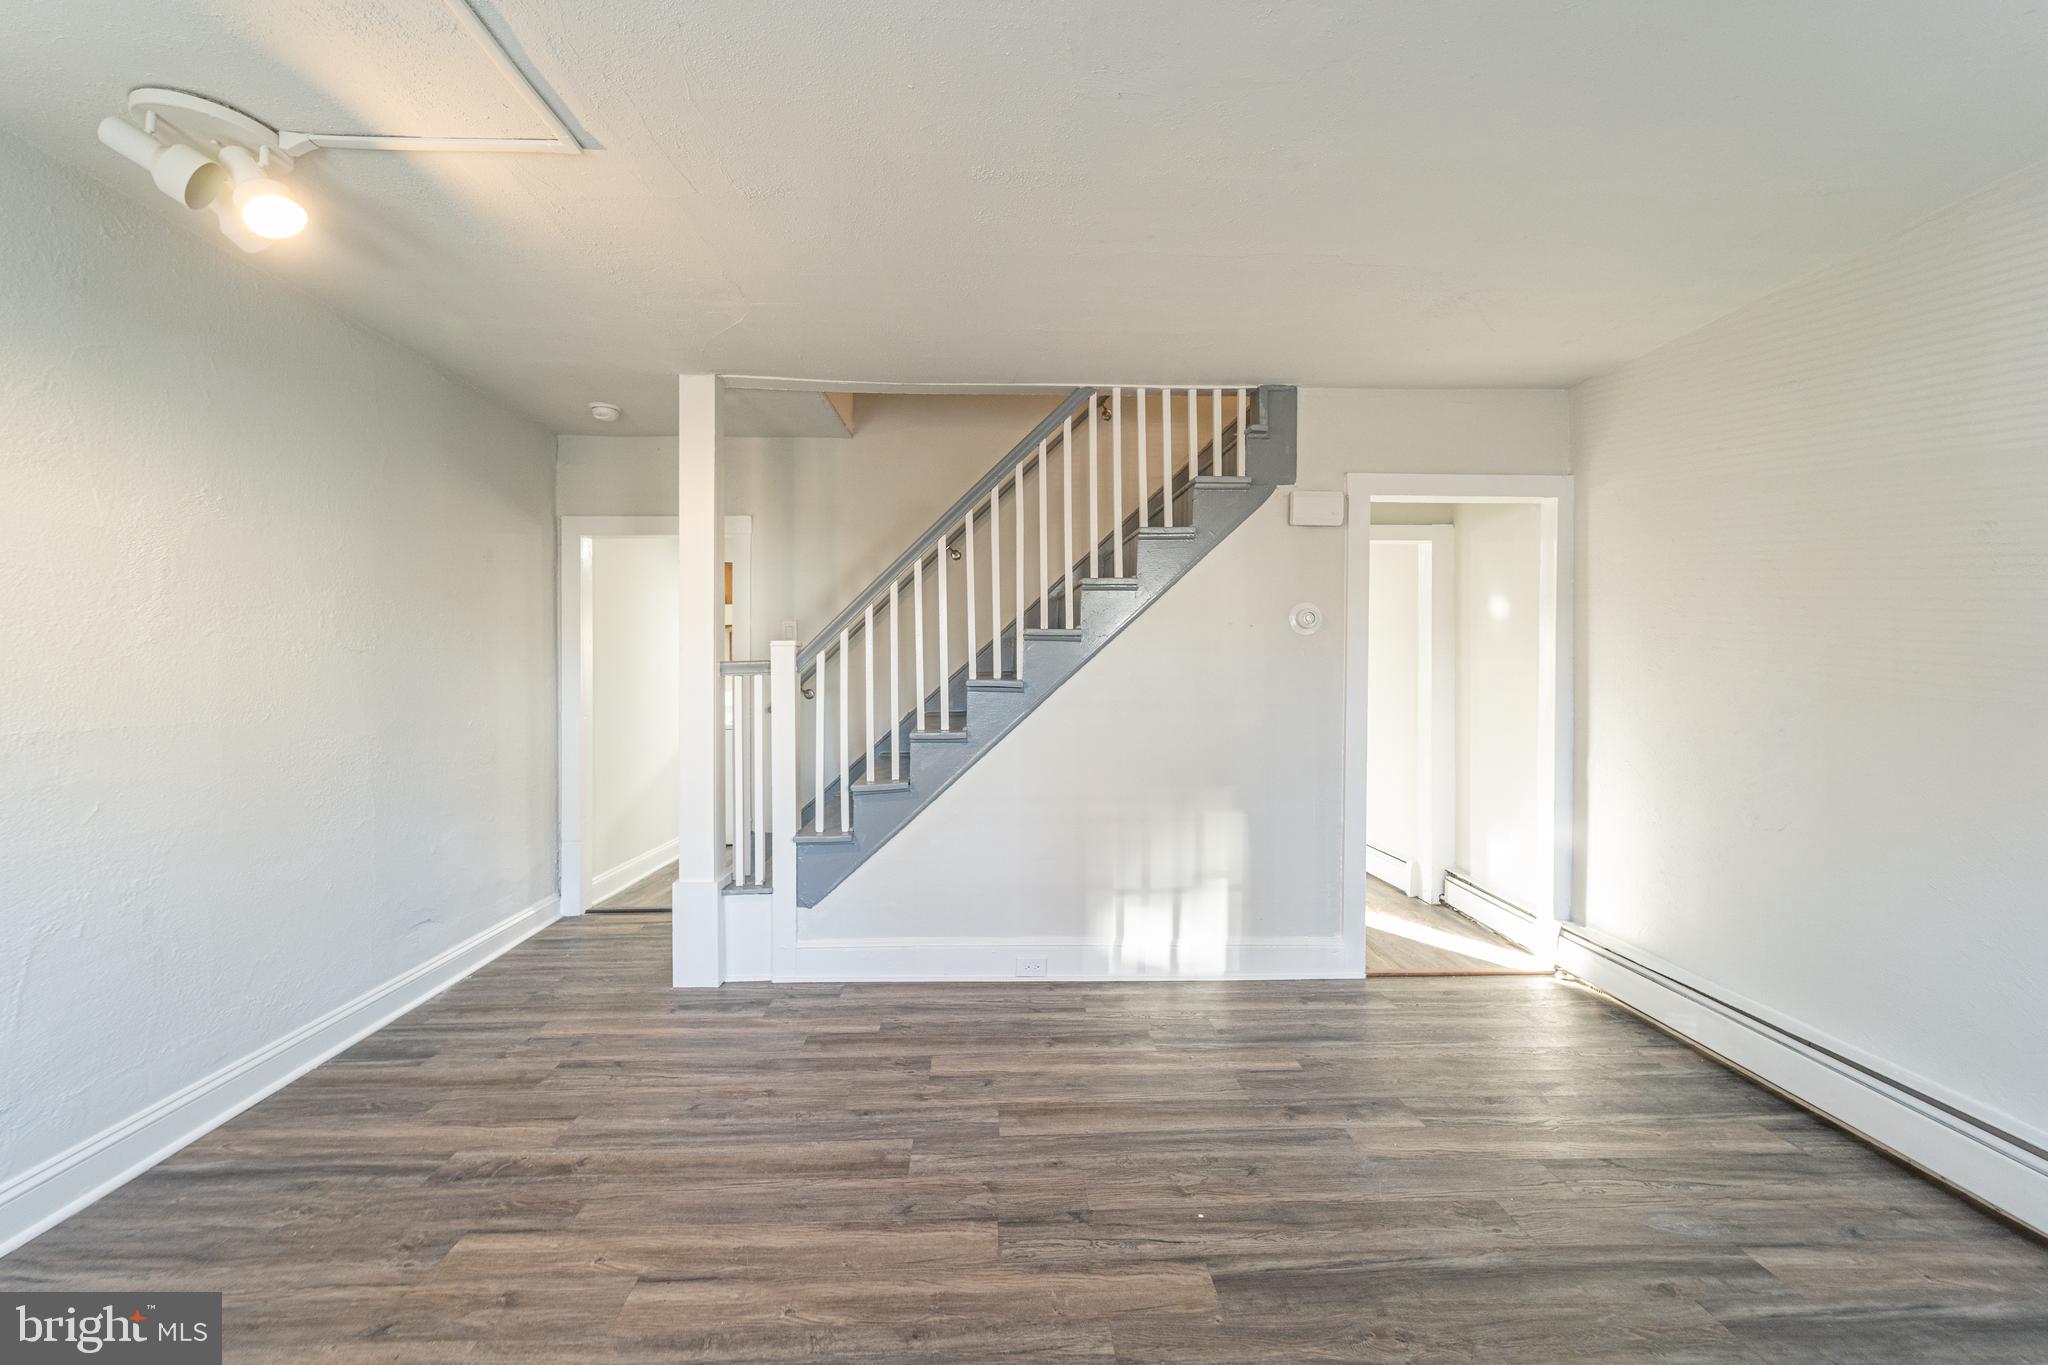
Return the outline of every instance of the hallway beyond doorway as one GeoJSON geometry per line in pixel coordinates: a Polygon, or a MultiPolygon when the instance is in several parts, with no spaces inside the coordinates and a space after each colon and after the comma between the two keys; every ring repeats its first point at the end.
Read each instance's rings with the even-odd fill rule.
{"type": "Polygon", "coordinates": [[[1453,909],[1415,899],[1376,877],[1367,882],[1367,976],[1550,975],[1551,965],[1453,909]]]}

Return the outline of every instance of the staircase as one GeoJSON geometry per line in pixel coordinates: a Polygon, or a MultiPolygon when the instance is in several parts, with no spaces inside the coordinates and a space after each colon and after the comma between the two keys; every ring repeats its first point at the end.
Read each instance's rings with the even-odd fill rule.
{"type": "Polygon", "coordinates": [[[741,719],[727,794],[740,815],[732,890],[767,890],[770,884],[764,796],[770,695],[794,701],[799,717],[779,730],[775,769],[801,793],[794,846],[795,904],[814,907],[969,769],[1295,474],[1295,391],[1287,386],[1257,388],[1077,389],[973,485],[794,658],[795,685],[771,682],[765,664],[727,665],[729,697],[741,719]]]}

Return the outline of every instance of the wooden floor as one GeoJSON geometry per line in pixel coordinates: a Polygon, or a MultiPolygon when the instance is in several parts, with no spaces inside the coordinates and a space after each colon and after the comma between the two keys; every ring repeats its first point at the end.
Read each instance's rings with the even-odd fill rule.
{"type": "MultiPolygon", "coordinates": [[[[677,874],[677,863],[671,862],[655,873],[591,907],[596,912],[666,910],[672,909],[673,889],[677,874]]],[[[730,853],[728,849],[728,872],[730,869],[730,853]]]]}
{"type": "Polygon", "coordinates": [[[224,1289],[228,1360],[309,1362],[868,1360],[1974,1362],[2048,1361],[2048,1251],[1601,1000],[1546,978],[1396,979],[1357,983],[882,985],[668,989],[666,919],[617,915],[564,921],[0,1263],[0,1287],[224,1289]]]}
{"type": "Polygon", "coordinates": [[[1522,950],[1519,946],[1452,909],[1413,898],[1377,878],[1368,878],[1368,901],[1366,921],[1367,970],[1369,975],[1457,975],[1550,973],[1553,965],[1522,950]]]}

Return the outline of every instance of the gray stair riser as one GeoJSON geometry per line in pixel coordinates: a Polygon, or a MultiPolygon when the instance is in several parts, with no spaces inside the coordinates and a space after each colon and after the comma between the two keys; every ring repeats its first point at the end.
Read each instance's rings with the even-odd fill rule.
{"type": "MultiPolygon", "coordinates": [[[[1180,484],[1175,491],[1175,521],[1195,528],[1192,535],[1140,535],[1135,511],[1097,547],[1101,573],[1113,571],[1107,548],[1120,532],[1125,544],[1125,572],[1138,580],[1134,589],[1093,588],[1080,576],[1078,639],[1033,638],[1030,628],[1046,609],[1055,622],[1064,624],[1065,586],[1050,593],[1050,604],[1033,601],[1020,614],[1025,628],[1019,662],[1015,623],[1002,632],[1002,657],[1025,685],[1017,689],[968,688],[964,666],[947,681],[956,726],[965,715],[964,739],[907,740],[909,789],[865,791],[855,783],[851,839],[800,843],[796,887],[799,906],[813,907],[938,796],[1267,500],[1275,488],[1295,481],[1295,390],[1276,386],[1260,391],[1266,426],[1252,426],[1246,452],[1247,482],[1180,484]]],[[[987,675],[994,652],[993,642],[980,647],[976,671],[987,675]]],[[[1163,512],[1163,495],[1154,495],[1150,516],[1155,525],[1163,512]]],[[[887,771],[886,740],[875,750],[881,771],[887,771]]],[[[837,808],[836,781],[828,793],[828,811],[837,808]]],[[[927,697],[927,712],[936,712],[937,689],[927,697]]],[[[856,776],[866,771],[867,756],[855,762],[856,776]]],[[[911,720],[906,716],[900,732],[911,735],[911,720]]],[[[1085,555],[1074,572],[1085,574],[1085,555]]]]}

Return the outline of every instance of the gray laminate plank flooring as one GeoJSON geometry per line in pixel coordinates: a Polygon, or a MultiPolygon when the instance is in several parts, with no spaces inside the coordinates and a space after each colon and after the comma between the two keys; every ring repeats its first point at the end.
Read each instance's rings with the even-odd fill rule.
{"type": "Polygon", "coordinates": [[[1447,906],[1433,905],[1409,896],[1378,878],[1368,878],[1366,939],[1368,975],[1457,975],[1531,973],[1549,974],[1552,964],[1522,950],[1519,946],[1447,906]]]}
{"type": "MultiPolygon", "coordinates": [[[[672,861],[646,878],[591,907],[596,912],[671,910],[674,884],[678,865],[672,861]]],[[[726,853],[726,869],[729,875],[731,867],[731,855],[729,847],[726,853]]]]}
{"type": "Polygon", "coordinates": [[[2048,1360],[2048,1250],[1596,997],[1542,977],[1187,984],[801,985],[671,991],[665,919],[602,916],[563,921],[0,1262],[0,1286],[225,1290],[229,1361],[392,1362],[830,1360],[2001,1362],[2048,1360]]]}

